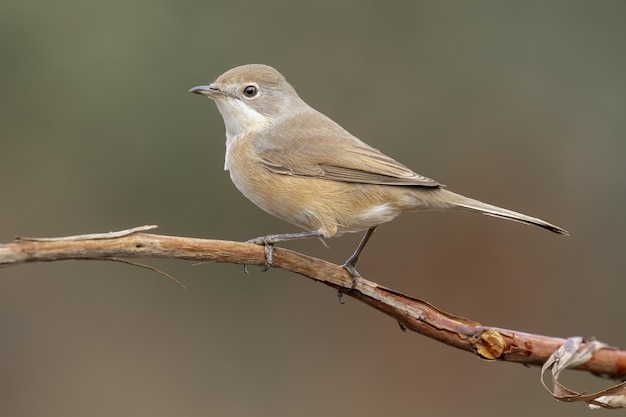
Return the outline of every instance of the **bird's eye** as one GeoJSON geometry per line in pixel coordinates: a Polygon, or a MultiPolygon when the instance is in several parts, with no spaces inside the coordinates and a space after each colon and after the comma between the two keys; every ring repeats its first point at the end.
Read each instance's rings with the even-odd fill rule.
{"type": "Polygon", "coordinates": [[[253,85],[249,85],[245,87],[244,87],[243,91],[244,95],[248,98],[251,98],[257,95],[258,91],[257,87],[253,85]]]}

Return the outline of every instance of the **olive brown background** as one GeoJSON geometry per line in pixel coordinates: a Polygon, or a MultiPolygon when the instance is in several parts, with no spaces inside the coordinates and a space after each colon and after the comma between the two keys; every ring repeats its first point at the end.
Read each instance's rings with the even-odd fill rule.
{"type": "MultiPolygon", "coordinates": [[[[485,324],[562,337],[584,335],[626,348],[624,327],[626,172],[626,55],[624,51],[626,4],[620,1],[440,2],[316,1],[150,1],[4,0],[0,6],[0,242],[10,242],[14,236],[56,236],[117,230],[145,224],[158,224],[162,234],[238,240],[297,229],[260,211],[238,193],[223,170],[224,127],[213,103],[186,91],[193,86],[208,83],[230,67],[246,63],[265,63],[279,68],[306,101],[373,146],[457,192],[549,220],[573,233],[566,238],[521,225],[468,213],[409,213],[379,229],[360,262],[360,271],[367,278],[485,324]]],[[[584,405],[556,403],[539,385],[539,369],[504,363],[488,363],[415,334],[401,332],[396,322],[349,298],[340,306],[332,289],[278,269],[245,275],[239,265],[151,261],[189,286],[187,293],[155,273],[121,264],[85,261],[26,265],[0,270],[0,416],[254,416],[501,415],[587,415],[584,405]]],[[[360,235],[329,240],[330,251],[317,240],[287,244],[292,248],[339,263],[351,253],[360,235]]],[[[603,381],[581,373],[569,373],[565,381],[580,389],[597,389],[603,381]]]]}

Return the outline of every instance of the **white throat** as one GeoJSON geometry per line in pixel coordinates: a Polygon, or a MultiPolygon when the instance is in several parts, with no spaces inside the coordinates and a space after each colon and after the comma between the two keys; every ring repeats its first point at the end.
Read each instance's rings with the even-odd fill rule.
{"type": "Polygon", "coordinates": [[[239,138],[250,133],[263,129],[272,120],[258,112],[246,103],[236,98],[226,97],[215,101],[217,106],[223,118],[226,132],[226,153],[224,169],[229,170],[228,162],[230,149],[233,143],[239,138]]]}

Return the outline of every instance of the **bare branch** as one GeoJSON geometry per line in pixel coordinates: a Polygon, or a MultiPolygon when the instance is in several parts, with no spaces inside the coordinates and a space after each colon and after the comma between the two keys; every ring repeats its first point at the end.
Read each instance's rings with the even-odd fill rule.
{"type": "MultiPolygon", "coordinates": [[[[339,290],[397,320],[403,330],[408,329],[452,346],[475,354],[484,359],[516,362],[528,365],[541,366],[564,343],[566,339],[532,334],[513,330],[484,326],[477,322],[442,311],[424,301],[410,297],[362,278],[356,288],[351,290],[352,278],[346,270],[337,265],[283,248],[275,248],[273,266],[300,274],[339,290]]],[[[14,243],[0,244],[0,266],[10,266],[32,262],[44,262],[73,259],[106,260],[113,258],[160,258],[192,260],[198,262],[221,262],[252,265],[265,265],[264,248],[254,244],[226,241],[147,234],[138,232],[149,226],[118,232],[58,238],[23,238],[14,243]]],[[[616,379],[623,379],[626,375],[626,351],[607,346],[596,351],[589,360],[573,368],[616,379]]]]}

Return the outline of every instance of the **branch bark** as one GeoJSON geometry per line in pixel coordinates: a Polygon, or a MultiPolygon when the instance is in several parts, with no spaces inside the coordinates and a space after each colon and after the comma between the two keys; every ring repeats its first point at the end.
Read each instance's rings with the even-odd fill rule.
{"type": "MultiPolygon", "coordinates": [[[[453,315],[437,308],[424,301],[410,297],[362,278],[356,288],[351,289],[352,281],[350,274],[340,266],[283,248],[276,248],[274,252],[273,267],[291,271],[327,285],[382,312],[396,320],[403,330],[411,330],[446,344],[475,354],[483,359],[513,362],[536,366],[542,365],[567,339],[563,339],[482,325],[475,321],[453,315]]],[[[265,256],[263,247],[253,244],[228,241],[169,236],[141,233],[157,226],[145,226],[119,232],[43,239],[39,238],[18,238],[14,243],[0,244],[0,266],[6,267],[33,262],[44,262],[64,260],[115,260],[119,258],[159,258],[193,260],[199,262],[223,262],[250,265],[265,265],[265,256]]],[[[604,347],[594,352],[591,359],[573,368],[616,379],[624,379],[626,375],[626,351],[612,347],[604,347]]]]}

